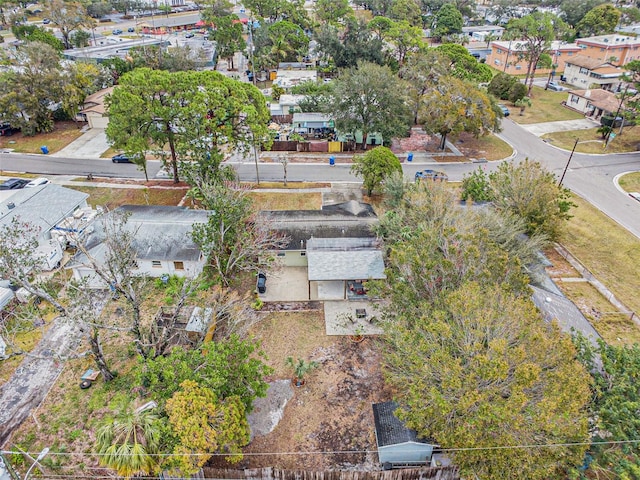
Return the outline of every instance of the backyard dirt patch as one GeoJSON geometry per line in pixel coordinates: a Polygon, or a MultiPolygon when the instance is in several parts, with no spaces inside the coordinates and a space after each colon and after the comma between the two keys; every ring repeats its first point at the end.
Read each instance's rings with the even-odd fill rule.
{"type": "MultiPolygon", "coordinates": [[[[346,337],[329,337],[324,334],[324,321],[322,311],[302,312],[273,312],[253,332],[261,341],[269,363],[275,371],[270,381],[291,379],[292,373],[285,365],[285,359],[289,356],[317,361],[321,367],[307,375],[305,385],[294,388],[293,396],[286,405],[283,417],[272,432],[254,439],[245,450],[245,458],[236,468],[254,468],[271,466],[276,468],[325,470],[334,469],[378,470],[374,425],[371,404],[392,399],[392,393],[385,388],[380,368],[381,342],[373,336],[360,343],[353,343],[346,337]]],[[[222,468],[231,467],[218,458],[212,466],[222,468]]]]}

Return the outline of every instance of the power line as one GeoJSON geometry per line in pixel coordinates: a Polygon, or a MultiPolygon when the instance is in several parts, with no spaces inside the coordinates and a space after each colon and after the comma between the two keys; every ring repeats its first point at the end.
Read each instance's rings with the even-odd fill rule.
{"type": "MultiPolygon", "coordinates": [[[[636,440],[603,441],[583,442],[573,442],[546,444],[525,444],[483,447],[462,447],[436,448],[437,452],[450,453],[469,451],[493,451],[498,450],[552,448],[580,446],[636,444],[640,443],[640,439],[636,440]]],[[[276,452],[253,452],[241,453],[245,457],[249,457],[285,455],[294,456],[323,455],[350,454],[366,454],[377,453],[377,450],[332,450],[328,451],[298,451],[276,452]]],[[[217,456],[224,457],[229,456],[229,453],[187,453],[183,454],[165,453],[147,454],[151,457],[193,457],[208,456],[213,457],[217,456]]],[[[61,456],[79,456],[83,457],[87,456],[100,457],[110,455],[109,454],[74,452],[55,452],[49,451],[48,456],[54,455],[61,456]]],[[[29,452],[2,450],[0,453],[4,455],[19,454],[26,453],[30,455],[37,455],[38,452],[29,452]]]]}

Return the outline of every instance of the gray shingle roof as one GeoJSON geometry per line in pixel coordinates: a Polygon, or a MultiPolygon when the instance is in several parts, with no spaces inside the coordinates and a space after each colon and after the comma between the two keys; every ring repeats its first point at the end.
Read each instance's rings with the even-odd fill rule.
{"type": "Polygon", "coordinates": [[[10,225],[15,218],[22,222],[39,228],[41,232],[46,232],[59,223],[79,206],[83,204],[89,195],[85,193],[53,184],[48,184],[38,187],[21,189],[9,198],[0,203],[0,226],[10,225]]]}
{"type": "Polygon", "coordinates": [[[261,211],[260,215],[269,225],[273,229],[285,234],[290,240],[288,250],[301,250],[306,248],[307,241],[312,238],[376,238],[372,228],[378,223],[377,216],[369,204],[353,201],[323,206],[321,210],[261,211]]]}
{"type": "Polygon", "coordinates": [[[344,280],[355,279],[385,279],[384,264],[382,253],[377,247],[376,240],[369,238],[310,238],[307,243],[306,255],[308,260],[308,279],[314,281],[344,280]]]}
{"type": "Polygon", "coordinates": [[[407,442],[430,443],[428,440],[418,438],[415,431],[406,427],[394,414],[399,405],[394,401],[372,404],[378,447],[400,444],[407,442]]]}
{"type": "MultiPolygon", "coordinates": [[[[154,260],[187,261],[197,261],[200,255],[200,250],[191,237],[192,228],[194,224],[207,222],[208,217],[211,212],[206,210],[193,210],[182,207],[129,205],[120,207],[115,211],[124,211],[129,214],[127,225],[128,230],[136,232],[134,244],[139,259],[154,260]]],[[[104,258],[104,231],[99,219],[95,224],[94,230],[87,238],[85,243],[91,254],[98,260],[104,258]]],[[[87,260],[80,254],[74,260],[74,264],[82,264],[87,260]]]]}

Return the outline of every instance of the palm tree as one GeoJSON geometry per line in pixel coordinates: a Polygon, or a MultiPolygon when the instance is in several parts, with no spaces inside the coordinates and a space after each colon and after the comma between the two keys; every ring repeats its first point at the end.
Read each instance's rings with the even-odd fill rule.
{"type": "Polygon", "coordinates": [[[95,447],[95,452],[101,454],[100,464],[116,471],[117,475],[128,479],[137,475],[148,475],[152,473],[158,462],[155,454],[159,452],[160,440],[161,422],[158,416],[148,411],[141,412],[128,410],[120,413],[117,417],[109,420],[98,429],[95,447]]]}

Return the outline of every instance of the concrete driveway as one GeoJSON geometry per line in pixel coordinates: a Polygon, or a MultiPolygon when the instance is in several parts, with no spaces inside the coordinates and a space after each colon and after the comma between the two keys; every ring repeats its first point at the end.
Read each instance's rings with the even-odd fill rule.
{"type": "Polygon", "coordinates": [[[587,129],[599,127],[599,123],[590,119],[584,118],[584,119],[550,122],[531,124],[522,124],[521,127],[539,137],[545,134],[549,133],[565,131],[570,131],[587,129]]]}
{"type": "Polygon", "coordinates": [[[50,155],[53,157],[73,158],[94,159],[99,159],[101,156],[109,147],[104,129],[96,128],[89,129],[74,141],[59,151],[50,155]]]}

